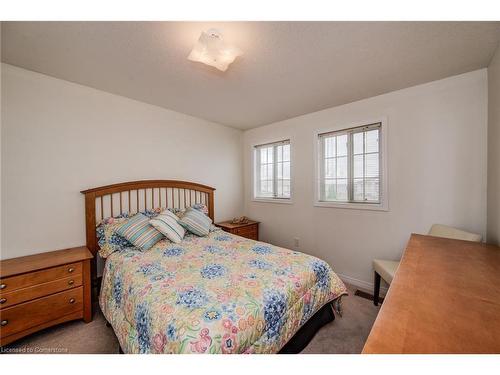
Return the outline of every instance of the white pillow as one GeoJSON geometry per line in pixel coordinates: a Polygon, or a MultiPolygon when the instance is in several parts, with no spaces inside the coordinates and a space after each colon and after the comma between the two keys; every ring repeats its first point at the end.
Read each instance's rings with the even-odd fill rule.
{"type": "Polygon", "coordinates": [[[169,239],[171,241],[175,243],[180,243],[184,237],[185,233],[185,229],[180,225],[178,223],[178,218],[175,214],[168,210],[165,210],[149,221],[149,225],[150,224],[169,239]]]}

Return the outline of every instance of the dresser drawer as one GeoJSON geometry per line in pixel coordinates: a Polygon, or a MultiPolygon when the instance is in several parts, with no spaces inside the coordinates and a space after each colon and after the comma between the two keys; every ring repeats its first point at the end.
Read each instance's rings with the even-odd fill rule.
{"type": "Polygon", "coordinates": [[[0,330],[0,335],[2,338],[28,329],[75,312],[82,311],[83,316],[83,287],[79,287],[73,289],[55,294],[0,310],[0,319],[1,323],[0,330]]]}
{"type": "Polygon", "coordinates": [[[28,301],[62,291],[78,287],[82,285],[82,274],[77,274],[72,276],[25,288],[6,293],[2,293],[0,296],[0,310],[16,304],[28,301]]]}
{"type": "Polygon", "coordinates": [[[248,227],[239,228],[238,230],[239,234],[250,234],[255,233],[257,232],[257,228],[254,226],[246,226],[248,227]]]}
{"type": "Polygon", "coordinates": [[[248,238],[252,238],[257,237],[257,227],[253,225],[249,226],[248,226],[240,228],[236,228],[234,233],[240,236],[242,236],[248,238]]]}
{"type": "Polygon", "coordinates": [[[253,240],[258,241],[258,236],[256,232],[250,232],[246,233],[240,234],[241,237],[247,238],[253,240]]]}
{"type": "Polygon", "coordinates": [[[8,293],[15,290],[33,286],[39,284],[44,283],[75,275],[82,275],[82,263],[79,262],[46,269],[21,275],[4,278],[0,280],[0,297],[3,297],[4,293],[8,293]]]}

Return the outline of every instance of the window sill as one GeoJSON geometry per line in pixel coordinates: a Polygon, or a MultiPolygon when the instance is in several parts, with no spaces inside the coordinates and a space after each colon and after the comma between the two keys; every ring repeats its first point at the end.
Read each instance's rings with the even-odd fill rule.
{"type": "Polygon", "coordinates": [[[283,199],[263,198],[253,198],[252,201],[255,202],[268,203],[287,204],[293,204],[293,201],[290,199],[283,198],[283,199]]]}
{"type": "Polygon", "coordinates": [[[319,201],[315,201],[313,206],[320,207],[333,208],[350,209],[361,210],[384,211],[389,211],[387,204],[382,203],[378,204],[362,203],[349,203],[335,202],[319,201]]]}

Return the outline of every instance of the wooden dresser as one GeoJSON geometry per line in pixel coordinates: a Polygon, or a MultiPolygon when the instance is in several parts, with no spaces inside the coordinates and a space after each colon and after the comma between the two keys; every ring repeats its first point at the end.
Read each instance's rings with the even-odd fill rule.
{"type": "Polygon", "coordinates": [[[250,220],[249,219],[248,223],[242,224],[233,224],[229,221],[219,223],[215,224],[222,229],[227,232],[247,238],[258,241],[259,237],[259,222],[250,220]]]}
{"type": "Polygon", "coordinates": [[[60,323],[77,319],[82,319],[89,323],[92,319],[91,299],[90,262],[93,257],[87,247],[78,247],[0,261],[0,346],[3,346],[29,334],[60,323]]]}
{"type": "Polygon", "coordinates": [[[363,353],[427,354],[456,353],[500,353],[500,247],[467,241],[412,234],[409,242],[364,348],[363,353]]]}

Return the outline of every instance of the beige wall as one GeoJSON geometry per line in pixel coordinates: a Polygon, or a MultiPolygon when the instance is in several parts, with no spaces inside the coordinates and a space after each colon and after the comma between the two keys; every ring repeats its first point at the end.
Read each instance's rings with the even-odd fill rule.
{"type": "Polygon", "coordinates": [[[399,259],[411,232],[426,233],[433,223],[443,223],[486,235],[486,193],[487,79],[486,68],[477,71],[398,91],[246,131],[244,137],[245,214],[262,222],[261,226],[262,240],[294,249],[294,237],[299,238],[299,250],[318,256],[329,262],[337,273],[359,286],[371,287],[372,277],[371,264],[372,258],[399,259]],[[317,207],[313,207],[314,133],[316,129],[360,123],[387,117],[389,212],[317,207]],[[252,145],[289,138],[292,145],[293,204],[252,202],[251,178],[252,172],[252,145]]]}
{"type": "Polygon", "coordinates": [[[500,245],[500,47],[499,47],[488,68],[488,185],[487,234],[487,241],[499,245],[500,245]]]}
{"type": "Polygon", "coordinates": [[[84,200],[79,191],[88,188],[118,182],[143,179],[180,179],[198,182],[215,187],[215,214],[218,221],[242,214],[242,157],[241,152],[242,132],[226,127],[164,109],[11,66],[2,64],[2,150],[2,237],[1,258],[8,258],[31,254],[85,243],[84,214],[84,200]]]}

